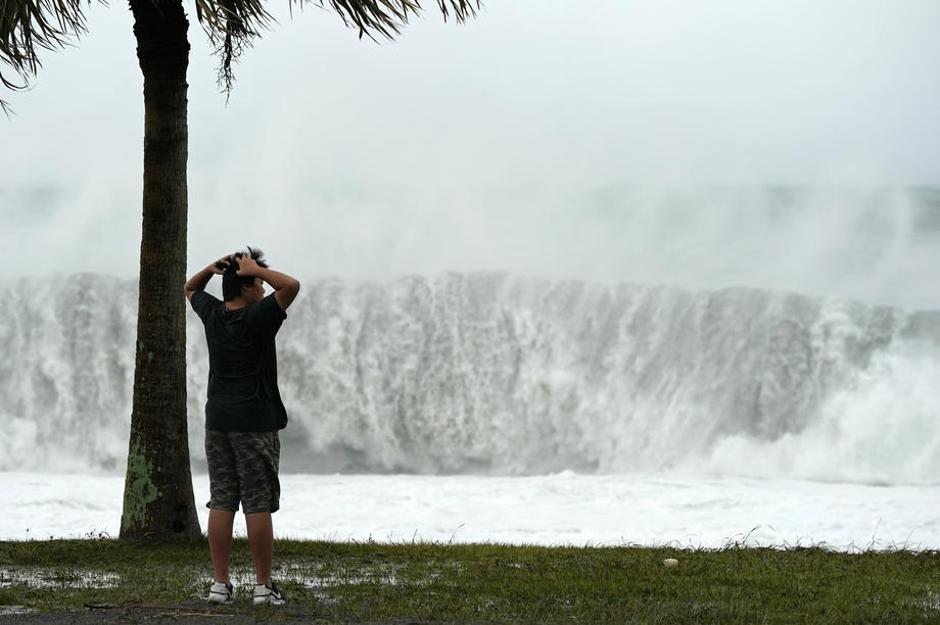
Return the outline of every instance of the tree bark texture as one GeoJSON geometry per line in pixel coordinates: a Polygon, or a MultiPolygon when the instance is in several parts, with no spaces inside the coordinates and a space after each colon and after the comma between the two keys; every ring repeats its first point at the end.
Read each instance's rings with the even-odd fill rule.
{"type": "Polygon", "coordinates": [[[187,111],[188,23],[181,0],[130,0],[139,62],[144,78],[144,106],[145,114],[144,153],[143,212],[135,373],[128,460],[120,538],[192,538],[201,536],[193,495],[187,432],[185,356],[185,298],[181,289],[185,281],[187,238],[187,166],[188,148],[187,111]]]}

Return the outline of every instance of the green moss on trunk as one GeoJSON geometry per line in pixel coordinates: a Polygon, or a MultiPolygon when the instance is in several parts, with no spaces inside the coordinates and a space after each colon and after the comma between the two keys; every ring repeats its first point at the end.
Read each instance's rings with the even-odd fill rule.
{"type": "Polygon", "coordinates": [[[125,487],[122,518],[121,523],[122,531],[133,525],[141,525],[145,523],[149,504],[154,503],[160,494],[152,479],[153,466],[146,458],[144,449],[139,440],[134,440],[130,449],[125,487]]]}

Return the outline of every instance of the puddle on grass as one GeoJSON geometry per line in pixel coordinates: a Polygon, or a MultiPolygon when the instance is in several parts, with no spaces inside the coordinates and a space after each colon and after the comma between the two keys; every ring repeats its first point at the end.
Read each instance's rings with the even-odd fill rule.
{"type": "MultiPolygon", "coordinates": [[[[284,581],[297,583],[310,588],[319,588],[351,584],[377,584],[396,585],[400,583],[395,571],[385,567],[373,570],[355,570],[344,572],[334,572],[327,574],[321,574],[317,572],[323,568],[316,565],[300,565],[293,564],[285,566],[275,565],[272,577],[278,582],[284,581]]],[[[238,586],[247,586],[255,583],[254,571],[250,569],[235,569],[231,571],[232,582],[238,586]]]]}
{"type": "Polygon", "coordinates": [[[393,586],[400,585],[400,580],[394,571],[354,571],[356,572],[337,573],[321,575],[298,572],[285,575],[285,579],[290,579],[311,588],[326,588],[334,586],[345,585],[379,584],[393,586]]]}
{"type": "MultiPolygon", "coordinates": [[[[394,568],[384,566],[363,570],[354,570],[342,572],[320,573],[325,567],[312,564],[292,564],[284,566],[275,566],[272,577],[278,582],[293,582],[301,585],[317,598],[324,606],[335,605],[339,599],[330,591],[333,587],[352,584],[374,584],[399,585],[400,581],[394,568]]],[[[233,569],[230,574],[232,583],[239,587],[249,587],[256,582],[253,569],[233,569]]]]}
{"type": "Polygon", "coordinates": [[[379,564],[374,566],[343,570],[330,567],[329,569],[316,563],[298,563],[277,567],[275,574],[277,578],[287,580],[301,584],[309,588],[326,588],[342,585],[378,584],[391,586],[412,585],[426,585],[442,576],[442,571],[433,569],[424,579],[404,579],[400,574],[405,564],[379,564]]]}
{"type": "Polygon", "coordinates": [[[115,573],[101,571],[63,568],[59,569],[37,568],[0,568],[0,588],[23,585],[41,588],[115,588],[119,581],[119,576],[115,573]]]}
{"type": "MultiPolygon", "coordinates": [[[[292,582],[301,585],[326,605],[334,605],[338,600],[332,590],[337,586],[371,584],[393,586],[407,586],[416,587],[429,586],[444,575],[444,569],[459,569],[462,565],[458,562],[443,562],[439,568],[435,568],[422,578],[408,578],[401,575],[404,564],[390,564],[380,563],[375,565],[345,569],[334,566],[325,566],[321,563],[313,561],[274,566],[273,576],[276,581],[292,582]]],[[[254,570],[249,568],[233,568],[231,575],[232,582],[239,587],[247,587],[255,583],[254,570]]]]}
{"type": "Polygon", "coordinates": [[[36,610],[22,606],[14,605],[7,605],[5,606],[0,606],[0,616],[13,615],[21,615],[36,612],[36,610]]]}

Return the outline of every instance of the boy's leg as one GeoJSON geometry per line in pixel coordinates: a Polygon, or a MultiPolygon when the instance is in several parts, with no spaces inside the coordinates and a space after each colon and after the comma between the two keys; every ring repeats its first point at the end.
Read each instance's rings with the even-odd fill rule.
{"type": "Polygon", "coordinates": [[[270,583],[273,554],[273,536],[272,513],[279,509],[280,485],[278,475],[280,446],[277,432],[247,432],[245,433],[233,433],[233,447],[239,462],[240,492],[247,528],[249,545],[255,565],[258,585],[270,583]]]}
{"type": "Polygon", "coordinates": [[[251,550],[251,556],[254,561],[258,584],[268,584],[271,580],[271,571],[274,547],[274,529],[271,522],[271,514],[280,508],[281,484],[277,474],[281,451],[281,445],[276,432],[233,432],[233,445],[238,461],[242,507],[245,513],[245,524],[248,529],[248,546],[251,550]]]}
{"type": "Polygon", "coordinates": [[[273,555],[273,531],[272,516],[270,512],[259,512],[257,513],[245,513],[249,545],[255,567],[257,584],[266,584],[270,583],[273,555]]]}
{"type": "Polygon", "coordinates": [[[239,482],[234,451],[229,440],[230,433],[210,430],[206,430],[205,445],[210,484],[210,499],[206,505],[209,509],[208,532],[208,540],[215,581],[229,583],[229,558],[234,517],[239,505],[239,482]]]}
{"type": "Polygon", "coordinates": [[[226,510],[210,509],[208,524],[208,540],[215,581],[229,583],[229,561],[235,512],[226,510]]]}

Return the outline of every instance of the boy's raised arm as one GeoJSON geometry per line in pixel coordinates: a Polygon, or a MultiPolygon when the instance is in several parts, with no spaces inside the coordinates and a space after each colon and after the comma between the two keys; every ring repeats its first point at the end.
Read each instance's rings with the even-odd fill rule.
{"type": "Polygon", "coordinates": [[[197,291],[204,290],[209,281],[213,275],[221,275],[224,271],[218,267],[219,263],[226,263],[230,262],[231,256],[226,256],[209,265],[191,277],[184,286],[184,292],[188,300],[191,299],[192,294],[197,291]]]}
{"type": "Polygon", "coordinates": [[[275,289],[275,298],[282,310],[286,310],[297,296],[300,288],[300,282],[287,274],[259,266],[251,257],[243,257],[238,259],[239,268],[236,273],[241,276],[259,277],[275,289]]]}

